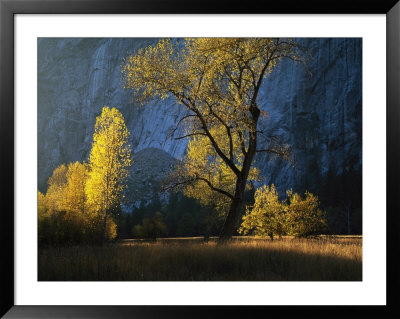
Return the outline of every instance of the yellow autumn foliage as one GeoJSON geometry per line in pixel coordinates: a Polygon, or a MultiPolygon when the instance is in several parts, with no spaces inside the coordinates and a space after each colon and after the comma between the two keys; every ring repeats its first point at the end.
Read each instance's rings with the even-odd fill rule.
{"type": "Polygon", "coordinates": [[[300,195],[291,191],[287,191],[287,199],[279,201],[279,195],[273,183],[271,186],[265,185],[257,189],[254,197],[255,202],[253,206],[247,207],[239,232],[246,235],[251,234],[262,237],[269,236],[273,239],[274,235],[282,236],[283,235],[290,235],[298,237],[312,235],[326,230],[327,223],[323,212],[319,207],[318,197],[307,191],[304,198],[300,195]]]}
{"type": "Polygon", "coordinates": [[[131,164],[131,148],[128,142],[129,133],[126,127],[122,114],[115,108],[103,107],[101,115],[96,118],[95,130],[93,136],[93,141],[88,164],[89,168],[88,177],[85,188],[87,202],[95,212],[100,212],[104,214],[120,201],[123,189],[126,187],[125,181],[128,175],[128,169],[131,164]]]}
{"type": "Polygon", "coordinates": [[[56,212],[57,211],[61,211],[65,209],[64,205],[65,201],[65,192],[67,184],[67,167],[64,163],[55,168],[52,174],[48,181],[48,188],[46,194],[46,199],[50,213],[56,212]]]}
{"type": "Polygon", "coordinates": [[[327,223],[325,214],[319,207],[319,202],[318,197],[311,193],[306,191],[304,198],[299,193],[293,193],[290,189],[287,193],[287,198],[284,206],[285,208],[285,213],[287,217],[287,232],[292,235],[300,237],[318,233],[327,229],[327,223]]]}
{"type": "Polygon", "coordinates": [[[74,162],[76,163],[70,163],[68,164],[66,176],[67,176],[67,183],[65,191],[65,195],[64,206],[66,211],[83,214],[87,213],[85,207],[86,209],[86,198],[85,187],[88,176],[88,167],[86,163],[74,162]]]}
{"type": "MultiPolygon", "coordinates": [[[[177,122],[172,137],[189,139],[188,151],[183,164],[177,169],[177,185],[187,185],[184,191],[187,196],[197,198],[203,203],[219,208],[229,214],[224,225],[223,236],[227,238],[232,235],[233,228],[240,215],[246,185],[249,180],[256,178],[257,170],[253,169],[258,140],[257,124],[263,113],[259,104],[259,91],[264,79],[278,64],[281,59],[288,58],[294,61],[304,62],[297,42],[292,39],[266,38],[189,38],[182,40],[161,39],[158,43],[139,50],[133,55],[127,57],[121,67],[125,88],[131,89],[138,100],[145,102],[155,98],[164,99],[171,97],[175,99],[177,105],[183,105],[187,112],[177,122]]],[[[287,148],[277,145],[266,147],[262,144],[260,148],[288,159],[287,148]]]]}
{"type": "MultiPolygon", "coordinates": [[[[115,209],[121,202],[128,175],[128,169],[131,164],[131,147],[128,142],[129,133],[122,115],[119,110],[105,106],[102,110],[102,113],[96,118],[95,129],[93,136],[93,141],[88,163],[89,169],[88,176],[85,187],[86,201],[92,215],[99,215],[101,222],[102,235],[104,239],[109,238],[110,232],[108,232],[112,218],[110,217],[111,210],[115,209]]],[[[113,230],[110,234],[114,234],[113,230]]]]}
{"type": "Polygon", "coordinates": [[[271,186],[265,185],[257,189],[254,196],[255,202],[252,207],[247,207],[239,232],[246,235],[251,233],[257,236],[270,236],[272,239],[274,235],[282,236],[285,232],[285,221],[286,217],[284,213],[284,205],[279,200],[278,194],[273,183],[271,186]]]}
{"type": "MultiPolygon", "coordinates": [[[[194,180],[183,188],[185,196],[197,199],[204,205],[214,207],[222,214],[226,213],[231,202],[230,198],[220,192],[212,190],[215,188],[224,191],[232,196],[234,194],[236,182],[236,176],[227,164],[219,157],[208,138],[203,136],[194,136],[189,139],[187,151],[183,162],[182,171],[186,178],[194,180]]],[[[239,143],[237,136],[233,136],[234,148],[233,155],[237,166],[241,167],[243,159],[243,155],[238,147],[239,143]]],[[[223,135],[218,127],[217,127],[210,130],[215,138],[220,144],[223,151],[228,151],[229,145],[224,144],[223,135]]],[[[259,168],[253,167],[249,172],[248,182],[258,180],[259,176],[259,168]]]]}
{"type": "Polygon", "coordinates": [[[115,108],[104,107],[102,113],[96,120],[95,131],[93,137],[93,144],[88,163],[75,162],[67,165],[62,164],[55,169],[48,181],[49,186],[45,195],[38,191],[38,209],[39,243],[47,245],[61,245],[83,243],[101,243],[104,239],[111,240],[117,237],[117,226],[109,212],[109,210],[118,205],[121,199],[122,192],[130,163],[130,146],[127,141],[129,135],[122,114],[115,108]]]}

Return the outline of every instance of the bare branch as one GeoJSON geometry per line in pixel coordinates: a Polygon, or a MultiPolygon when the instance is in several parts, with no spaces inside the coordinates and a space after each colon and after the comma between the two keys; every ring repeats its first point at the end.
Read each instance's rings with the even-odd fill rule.
{"type": "Polygon", "coordinates": [[[241,130],[237,129],[236,131],[237,131],[239,136],[241,149],[243,155],[246,156],[247,154],[247,150],[246,150],[244,138],[241,130]]]}
{"type": "Polygon", "coordinates": [[[192,136],[202,135],[203,136],[207,136],[206,134],[201,132],[196,132],[198,133],[193,133],[178,137],[174,137],[175,140],[178,140],[186,138],[192,136]]]}
{"type": "Polygon", "coordinates": [[[181,123],[185,120],[191,117],[195,117],[197,116],[193,114],[189,114],[184,116],[177,122],[179,123],[176,124],[174,129],[171,129],[170,134],[169,133],[166,137],[167,140],[168,137],[173,138],[175,133],[178,129],[181,123]]]}
{"type": "Polygon", "coordinates": [[[232,195],[226,191],[222,189],[216,187],[211,184],[211,182],[204,178],[198,177],[197,176],[197,180],[200,180],[206,182],[206,183],[210,188],[212,190],[220,193],[228,197],[233,200],[233,195],[232,195]]]}
{"type": "Polygon", "coordinates": [[[197,176],[198,177],[193,177],[185,179],[185,180],[174,183],[167,186],[163,187],[163,191],[166,191],[175,189],[181,187],[181,186],[191,184],[196,181],[202,181],[206,183],[211,190],[218,192],[228,197],[228,198],[233,199],[233,195],[226,191],[220,188],[214,186],[210,181],[205,178],[197,176]]]}
{"type": "Polygon", "coordinates": [[[295,165],[294,161],[291,156],[292,154],[292,152],[289,145],[274,145],[274,146],[256,150],[256,153],[262,153],[262,152],[266,153],[273,154],[287,161],[293,165],[295,165]]]}
{"type": "Polygon", "coordinates": [[[232,170],[235,174],[235,175],[239,176],[240,175],[240,171],[236,166],[233,161],[230,160],[223,152],[220,148],[219,146],[210,132],[208,128],[205,120],[203,116],[197,109],[193,111],[197,114],[200,121],[202,125],[202,127],[209,139],[216,152],[232,170]]]}
{"type": "Polygon", "coordinates": [[[209,104],[206,100],[206,104],[208,105],[210,113],[219,120],[226,129],[228,137],[229,137],[229,158],[232,162],[234,161],[233,152],[233,142],[231,133],[231,129],[222,118],[215,113],[212,108],[211,104],[209,104]]]}
{"type": "Polygon", "coordinates": [[[167,185],[162,185],[162,191],[165,191],[174,190],[181,187],[181,186],[193,183],[195,180],[192,179],[188,179],[186,180],[173,183],[169,183],[167,182],[166,181],[167,185]]]}
{"type": "Polygon", "coordinates": [[[280,151],[276,149],[270,148],[272,149],[266,149],[256,150],[257,153],[266,152],[266,153],[270,153],[282,156],[282,157],[287,155],[288,154],[282,151],[280,151]]]}
{"type": "Polygon", "coordinates": [[[192,104],[193,102],[182,93],[177,92],[171,89],[167,90],[190,110],[194,112],[197,116],[199,120],[206,135],[209,139],[216,152],[227,165],[231,168],[235,175],[240,176],[240,171],[232,160],[231,160],[225,155],[212,135],[207,125],[206,121],[204,117],[196,107],[196,106],[192,104]]]}

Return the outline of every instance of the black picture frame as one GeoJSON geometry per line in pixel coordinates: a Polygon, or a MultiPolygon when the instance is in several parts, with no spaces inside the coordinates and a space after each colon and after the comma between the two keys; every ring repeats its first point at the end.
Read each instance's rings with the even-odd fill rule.
{"type": "MultiPolygon", "coordinates": [[[[231,3],[206,0],[193,2],[181,0],[48,0],[0,0],[0,155],[0,180],[3,186],[0,197],[1,226],[0,231],[1,249],[0,314],[7,318],[166,318],[203,318],[207,316],[230,317],[252,317],[259,311],[269,316],[283,315],[300,316],[326,315],[345,318],[363,315],[371,315],[377,318],[390,318],[399,316],[399,263],[397,259],[399,239],[396,233],[399,224],[397,198],[399,174],[400,150],[398,139],[400,135],[400,21],[400,3],[396,0],[312,0],[258,1],[248,0],[237,5],[231,3]],[[14,18],[15,14],[40,14],[119,14],[124,13],[147,14],[230,14],[234,13],[257,14],[301,13],[330,14],[386,14],[387,26],[386,32],[387,46],[387,120],[386,142],[387,186],[387,306],[312,306],[291,306],[287,307],[275,306],[116,306],[23,306],[14,304],[14,168],[14,18]]],[[[384,106],[376,106],[378,113],[384,106]]]]}

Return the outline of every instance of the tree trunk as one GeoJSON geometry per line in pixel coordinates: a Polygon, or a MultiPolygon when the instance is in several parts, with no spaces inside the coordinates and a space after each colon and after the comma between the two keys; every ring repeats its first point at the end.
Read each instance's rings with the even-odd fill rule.
{"type": "Polygon", "coordinates": [[[240,209],[242,202],[243,201],[237,201],[233,200],[231,204],[229,211],[218,240],[219,243],[224,243],[230,240],[231,240],[234,231],[237,225],[239,217],[240,217],[240,209]]]}
{"type": "Polygon", "coordinates": [[[218,241],[220,243],[225,243],[228,241],[230,241],[235,230],[238,225],[242,205],[243,201],[245,188],[247,180],[247,179],[238,180],[234,196],[234,198],[231,203],[229,211],[224,224],[221,231],[218,241]]]}
{"type": "Polygon", "coordinates": [[[225,243],[231,240],[233,233],[238,225],[241,209],[243,202],[245,189],[251,166],[254,157],[256,153],[257,139],[257,132],[256,134],[257,122],[259,117],[260,111],[257,107],[253,106],[250,110],[252,114],[253,119],[252,130],[249,135],[249,146],[244,158],[243,163],[242,169],[240,173],[237,177],[235,191],[233,199],[226,219],[219,237],[219,243],[225,243]]]}
{"type": "Polygon", "coordinates": [[[107,210],[104,214],[102,230],[102,244],[103,246],[106,241],[107,224],[107,210]]]}

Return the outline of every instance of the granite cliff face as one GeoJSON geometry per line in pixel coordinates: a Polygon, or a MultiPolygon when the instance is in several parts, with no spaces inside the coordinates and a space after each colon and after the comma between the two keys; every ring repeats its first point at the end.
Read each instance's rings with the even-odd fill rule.
{"type": "MultiPolygon", "coordinates": [[[[45,192],[47,180],[55,167],[62,163],[87,160],[90,151],[95,121],[103,106],[115,106],[123,113],[130,133],[130,141],[135,155],[131,178],[132,202],[146,200],[160,176],[167,174],[171,163],[182,158],[186,148],[186,140],[171,140],[170,131],[176,121],[186,111],[172,100],[150,103],[142,107],[133,101],[130,91],[123,89],[120,68],[123,58],[140,48],[156,42],[156,39],[117,39],[77,39],[71,38],[63,39],[41,38],[38,42],[38,175],[39,189],[45,192]]],[[[350,169],[361,172],[362,96],[362,39],[327,39],[301,39],[302,44],[309,49],[310,56],[307,69],[288,60],[281,63],[271,74],[264,84],[259,102],[269,115],[259,125],[266,135],[277,135],[286,143],[291,145],[295,159],[295,168],[283,161],[260,153],[256,159],[256,165],[261,168],[266,183],[275,183],[281,190],[292,188],[299,190],[309,189],[323,178],[329,170],[337,174],[350,169]]]]}

